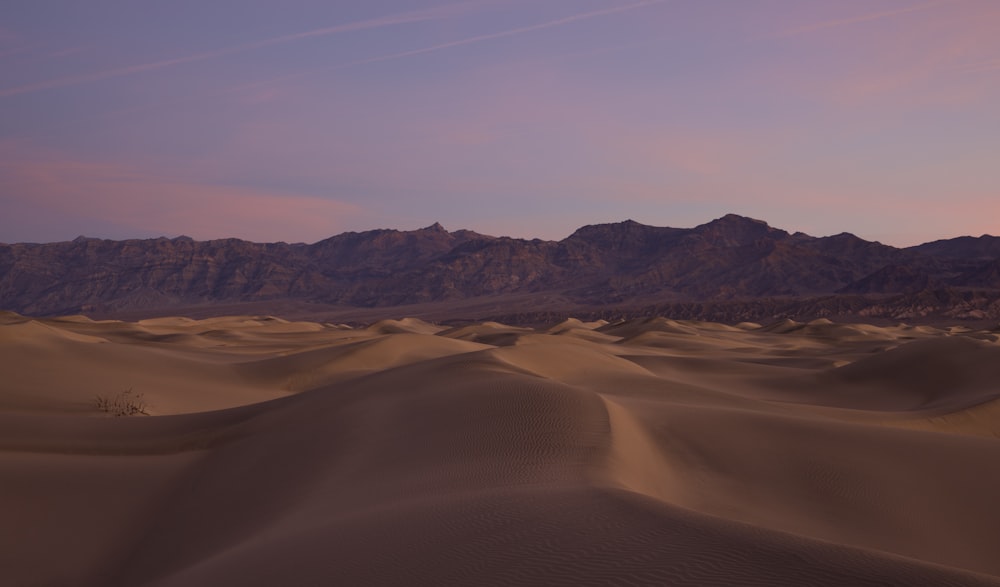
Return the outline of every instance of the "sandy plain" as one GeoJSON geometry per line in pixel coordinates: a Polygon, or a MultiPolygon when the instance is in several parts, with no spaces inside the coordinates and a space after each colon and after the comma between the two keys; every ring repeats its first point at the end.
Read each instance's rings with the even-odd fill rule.
{"type": "Polygon", "coordinates": [[[840,324],[829,322],[724,325],[653,318],[612,324],[569,321],[543,330],[485,323],[449,328],[410,319],[384,321],[362,328],[248,316],[203,319],[163,318],[135,322],[95,321],[82,317],[35,319],[0,313],[0,584],[20,586],[425,585],[1000,585],[1000,330],[840,324]],[[129,389],[140,396],[145,415],[113,418],[94,403],[129,389]]]}

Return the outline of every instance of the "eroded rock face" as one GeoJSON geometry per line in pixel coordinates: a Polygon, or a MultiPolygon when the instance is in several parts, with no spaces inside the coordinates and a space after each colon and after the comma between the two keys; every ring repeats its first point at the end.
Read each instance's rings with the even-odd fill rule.
{"type": "Polygon", "coordinates": [[[846,234],[820,238],[776,229],[759,220],[729,215],[691,229],[652,227],[632,221],[586,226],[559,242],[487,236],[464,230],[449,232],[438,224],[415,231],[380,230],[344,233],[314,244],[256,243],[235,239],[195,241],[187,237],[116,241],[82,238],[60,243],[0,245],[0,308],[35,315],[144,309],[155,310],[184,305],[282,300],[299,300],[358,306],[387,306],[508,294],[557,294],[575,302],[595,306],[651,302],[692,303],[773,298],[804,298],[835,294],[912,294],[939,288],[1000,289],[993,237],[961,238],[902,250],[846,234]]]}

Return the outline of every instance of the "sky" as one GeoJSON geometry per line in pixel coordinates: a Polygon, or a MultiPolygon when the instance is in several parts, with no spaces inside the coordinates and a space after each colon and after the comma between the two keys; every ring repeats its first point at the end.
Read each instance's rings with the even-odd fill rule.
{"type": "Polygon", "coordinates": [[[991,0],[7,0],[0,4],[0,242],[51,242],[85,236],[116,239],[187,235],[197,239],[237,237],[257,241],[314,242],[338,233],[379,228],[414,229],[440,222],[447,228],[527,238],[561,239],[582,225],[631,219],[655,226],[692,227],[731,212],[764,220],[776,227],[821,236],[846,232],[901,247],[961,235],[1000,234],[1000,2],[991,0]]]}

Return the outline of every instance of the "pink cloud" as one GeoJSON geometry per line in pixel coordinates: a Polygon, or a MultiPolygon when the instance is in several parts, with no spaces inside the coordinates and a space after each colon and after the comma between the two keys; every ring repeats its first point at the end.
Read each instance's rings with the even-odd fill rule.
{"type": "Polygon", "coordinates": [[[736,132],[705,131],[668,129],[650,129],[649,133],[641,137],[633,136],[622,137],[616,149],[623,156],[634,160],[644,166],[679,171],[698,176],[718,176],[751,165],[761,151],[761,144],[766,142],[769,150],[777,149],[781,142],[775,130],[766,137],[736,132]]]}
{"type": "Polygon", "coordinates": [[[963,0],[939,0],[913,5],[900,9],[874,12],[837,19],[832,19],[793,28],[781,32],[776,36],[793,36],[838,27],[880,20],[935,8],[946,5],[954,4],[963,0]]]}
{"type": "Polygon", "coordinates": [[[992,70],[1000,53],[1000,38],[996,34],[995,24],[1000,13],[995,3],[972,0],[951,0],[923,3],[901,9],[824,22],[791,30],[784,42],[797,44],[795,51],[808,54],[822,49],[823,61],[815,63],[812,74],[802,74],[798,60],[791,59],[776,71],[757,73],[777,86],[849,109],[866,108],[878,103],[895,114],[942,105],[951,106],[985,103],[994,99],[996,87],[994,76],[980,75],[992,70]],[[892,22],[859,29],[845,25],[892,18],[892,22]],[[803,34],[815,31],[825,34],[803,34]]]}
{"type": "Polygon", "coordinates": [[[791,173],[782,174],[771,168],[755,173],[749,172],[740,178],[727,177],[713,184],[699,186],[687,193],[696,199],[701,195],[707,200],[766,220],[775,226],[792,231],[801,230],[817,237],[847,231],[869,240],[876,240],[895,246],[910,246],[933,240],[964,235],[1000,234],[1000,227],[995,219],[1000,217],[1000,192],[972,181],[965,182],[952,178],[966,175],[962,170],[936,170],[933,174],[901,179],[861,172],[857,178],[839,174],[836,170],[827,171],[826,178],[812,173],[800,174],[791,173]]]}
{"type": "Polygon", "coordinates": [[[173,236],[183,234],[200,239],[236,237],[259,241],[315,241],[343,231],[350,220],[361,211],[356,205],[314,196],[271,192],[243,187],[164,179],[139,169],[122,165],[54,157],[25,156],[13,151],[9,143],[0,145],[0,201],[7,207],[31,214],[31,218],[5,218],[7,222],[48,222],[76,226],[76,233],[84,233],[96,222],[113,224],[138,233],[173,236]]]}
{"type": "Polygon", "coordinates": [[[976,73],[991,72],[1000,70],[1000,58],[976,63],[971,63],[960,67],[960,70],[967,73],[976,73]]]}

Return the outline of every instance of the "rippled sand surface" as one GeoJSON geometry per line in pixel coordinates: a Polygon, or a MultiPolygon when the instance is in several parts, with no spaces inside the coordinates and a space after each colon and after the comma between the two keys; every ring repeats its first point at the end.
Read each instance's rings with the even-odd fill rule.
{"type": "Polygon", "coordinates": [[[144,586],[305,585],[1000,585],[1000,347],[998,331],[792,322],[732,326],[654,318],[612,324],[569,321],[541,331],[488,322],[451,329],[411,319],[380,322],[364,329],[250,316],[198,320],[167,318],[132,323],[72,317],[38,320],[3,313],[0,317],[0,581],[5,585],[144,586]],[[98,408],[97,398],[130,400],[143,414],[117,418],[98,408]]]}

